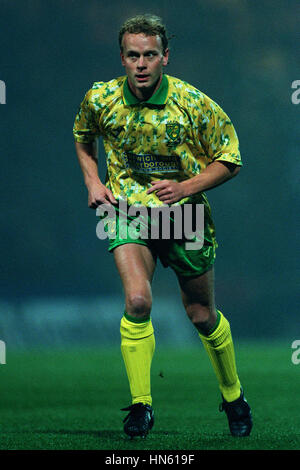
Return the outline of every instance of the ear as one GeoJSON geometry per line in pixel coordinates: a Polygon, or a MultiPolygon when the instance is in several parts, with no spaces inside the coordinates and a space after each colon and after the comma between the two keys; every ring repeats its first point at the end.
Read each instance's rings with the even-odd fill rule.
{"type": "Polygon", "coordinates": [[[164,53],[163,58],[163,66],[166,66],[168,64],[169,60],[169,49],[167,48],[164,53]]]}
{"type": "Polygon", "coordinates": [[[121,62],[124,67],[125,65],[124,55],[122,51],[120,51],[121,62]]]}

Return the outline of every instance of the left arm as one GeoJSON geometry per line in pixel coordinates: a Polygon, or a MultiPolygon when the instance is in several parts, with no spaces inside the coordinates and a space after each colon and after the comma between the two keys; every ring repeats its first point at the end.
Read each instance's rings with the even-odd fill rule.
{"type": "Polygon", "coordinates": [[[238,174],[241,167],[232,163],[224,161],[215,161],[208,165],[203,172],[191,178],[181,182],[177,182],[170,180],[155,181],[151,182],[152,186],[147,192],[147,194],[154,192],[156,192],[157,197],[166,204],[171,204],[177,202],[183,198],[214,188],[224,183],[238,174]]]}
{"type": "Polygon", "coordinates": [[[188,196],[214,188],[224,183],[235,176],[239,173],[241,167],[232,163],[224,161],[215,161],[208,165],[202,173],[180,183],[185,187],[185,191],[188,196]]]}
{"type": "Polygon", "coordinates": [[[207,156],[208,164],[200,173],[190,178],[179,183],[174,181],[166,180],[151,182],[152,186],[147,192],[149,194],[154,191],[160,200],[167,204],[172,204],[186,197],[202,192],[206,191],[222,184],[238,174],[242,163],[239,150],[239,143],[237,135],[231,121],[224,111],[207,97],[201,104],[202,111],[199,115],[199,131],[198,135],[207,156]]]}

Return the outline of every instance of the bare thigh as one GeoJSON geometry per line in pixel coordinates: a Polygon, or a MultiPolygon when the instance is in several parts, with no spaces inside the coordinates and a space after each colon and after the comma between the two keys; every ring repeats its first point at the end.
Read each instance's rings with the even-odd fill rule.
{"type": "Polygon", "coordinates": [[[152,304],[152,292],[151,285],[156,264],[156,260],[148,247],[140,244],[129,243],[116,247],[113,251],[115,262],[121,278],[125,295],[125,304],[127,313],[134,317],[142,318],[150,316],[152,304]]]}
{"type": "Polygon", "coordinates": [[[196,328],[201,332],[205,333],[211,329],[215,324],[216,320],[216,316],[214,292],[214,269],[213,267],[202,275],[192,278],[182,278],[178,277],[181,293],[182,300],[188,316],[196,328]]]}

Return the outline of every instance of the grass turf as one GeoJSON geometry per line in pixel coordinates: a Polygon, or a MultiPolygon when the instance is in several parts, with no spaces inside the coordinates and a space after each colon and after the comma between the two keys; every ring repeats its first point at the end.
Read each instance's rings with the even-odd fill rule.
{"type": "Polygon", "coordinates": [[[218,411],[220,396],[215,377],[202,346],[190,349],[169,349],[157,347],[152,366],[152,388],[155,413],[155,426],[146,439],[129,440],[124,434],[122,420],[126,414],[119,409],[130,404],[129,390],[119,349],[81,349],[62,351],[44,351],[8,352],[7,364],[0,366],[1,385],[0,390],[0,449],[13,450],[93,450],[157,450],[286,449],[300,449],[300,367],[291,363],[291,349],[289,344],[251,344],[236,345],[237,362],[240,378],[245,390],[245,394],[253,410],[254,424],[251,436],[244,438],[234,438],[230,435],[225,414],[218,411]]]}

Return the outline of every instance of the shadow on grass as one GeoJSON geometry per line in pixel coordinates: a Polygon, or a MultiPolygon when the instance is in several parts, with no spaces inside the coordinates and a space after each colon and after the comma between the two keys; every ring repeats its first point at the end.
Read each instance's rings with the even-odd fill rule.
{"type": "MultiPolygon", "coordinates": [[[[60,429],[58,430],[36,430],[31,433],[40,434],[48,434],[67,435],[71,435],[78,436],[82,435],[89,436],[94,436],[99,438],[114,439],[118,439],[122,438],[130,440],[130,438],[121,430],[74,430],[60,429]]],[[[151,431],[150,435],[154,437],[160,437],[172,435],[178,435],[182,433],[175,431],[170,432],[164,431],[151,431]]]]}

